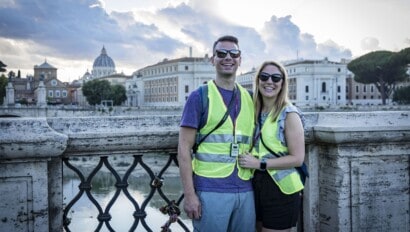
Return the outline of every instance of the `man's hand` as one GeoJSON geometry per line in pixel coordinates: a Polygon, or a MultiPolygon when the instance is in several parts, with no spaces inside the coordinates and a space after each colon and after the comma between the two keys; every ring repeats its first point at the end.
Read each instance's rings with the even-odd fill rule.
{"type": "Polygon", "coordinates": [[[199,219],[201,216],[201,204],[197,195],[195,194],[190,195],[192,196],[186,196],[185,194],[184,203],[184,209],[187,215],[190,219],[199,219]]]}

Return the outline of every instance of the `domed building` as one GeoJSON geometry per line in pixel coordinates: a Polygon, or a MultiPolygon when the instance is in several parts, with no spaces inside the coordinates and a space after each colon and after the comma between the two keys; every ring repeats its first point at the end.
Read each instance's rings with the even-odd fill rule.
{"type": "Polygon", "coordinates": [[[101,53],[95,60],[93,64],[92,74],[92,78],[94,79],[102,77],[111,75],[116,73],[115,66],[115,64],[112,58],[108,56],[105,47],[103,46],[101,53]]]}
{"type": "MultiPolygon", "coordinates": [[[[82,86],[85,82],[97,79],[100,80],[107,80],[112,85],[120,85],[125,86],[125,82],[133,77],[124,74],[123,72],[119,73],[116,72],[115,64],[112,58],[108,56],[105,47],[103,46],[101,53],[94,61],[93,66],[91,73],[87,70],[82,77],[80,77],[79,81],[82,86]]],[[[80,87],[76,90],[76,94],[75,98],[79,105],[86,105],[88,104],[85,98],[82,94],[82,87],[80,87]]]]}

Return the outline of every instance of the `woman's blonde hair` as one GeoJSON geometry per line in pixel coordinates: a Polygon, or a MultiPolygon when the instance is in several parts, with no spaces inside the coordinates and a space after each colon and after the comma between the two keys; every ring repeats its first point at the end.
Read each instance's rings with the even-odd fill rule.
{"type": "Polygon", "coordinates": [[[283,108],[288,104],[289,104],[288,93],[288,78],[286,70],[280,63],[273,61],[265,61],[260,67],[256,73],[254,78],[255,82],[255,86],[253,98],[255,110],[255,122],[258,122],[258,117],[262,107],[263,102],[262,97],[262,96],[259,91],[259,81],[260,81],[258,77],[259,75],[265,67],[269,65],[276,66],[279,70],[283,76],[282,87],[275,100],[275,106],[272,110],[272,118],[273,122],[278,116],[283,108]]]}

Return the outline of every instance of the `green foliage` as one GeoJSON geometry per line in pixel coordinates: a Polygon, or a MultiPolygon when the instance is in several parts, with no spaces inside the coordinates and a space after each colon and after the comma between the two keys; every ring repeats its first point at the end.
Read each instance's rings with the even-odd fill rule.
{"type": "Polygon", "coordinates": [[[410,86],[406,86],[408,87],[402,87],[396,90],[393,96],[393,101],[398,103],[401,104],[410,104],[410,86]]]}
{"type": "Polygon", "coordinates": [[[356,82],[367,84],[375,84],[375,85],[381,94],[383,103],[384,105],[387,98],[391,93],[394,88],[396,83],[403,81],[407,78],[406,69],[407,71],[407,64],[410,63],[410,49],[406,48],[399,52],[383,51],[377,51],[368,53],[353,60],[348,64],[348,68],[355,76],[354,78],[356,82]]]}
{"type": "Polygon", "coordinates": [[[28,102],[26,98],[21,99],[19,102],[21,105],[28,105],[28,102]]]}
{"type": "Polygon", "coordinates": [[[102,99],[103,100],[107,100],[111,90],[110,83],[106,80],[92,80],[85,83],[82,88],[83,94],[86,98],[88,103],[91,105],[96,105],[101,104],[102,99]]]}
{"type": "Polygon", "coordinates": [[[4,100],[4,98],[6,95],[6,88],[8,83],[8,79],[7,78],[3,73],[0,77],[0,105],[2,105],[4,100]]]}
{"type": "Polygon", "coordinates": [[[121,105],[127,99],[126,94],[126,90],[124,86],[120,85],[113,85],[111,88],[111,95],[109,100],[113,100],[113,104],[116,105],[121,105]]]}
{"type": "Polygon", "coordinates": [[[1,60],[0,63],[0,72],[6,72],[6,68],[4,68],[8,66],[5,64],[4,64],[1,60]]]}
{"type": "Polygon", "coordinates": [[[108,80],[99,80],[95,79],[97,80],[92,80],[85,83],[82,88],[83,94],[86,98],[88,103],[91,105],[97,105],[101,104],[102,100],[113,100],[113,105],[120,105],[127,99],[126,94],[125,87],[118,85],[113,85],[112,87],[108,80]]]}

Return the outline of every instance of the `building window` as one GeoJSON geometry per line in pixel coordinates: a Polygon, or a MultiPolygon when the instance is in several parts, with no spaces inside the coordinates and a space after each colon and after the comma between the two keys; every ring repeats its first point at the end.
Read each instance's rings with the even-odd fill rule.
{"type": "Polygon", "coordinates": [[[366,85],[364,85],[363,88],[363,92],[366,92],[366,85]]]}
{"type": "Polygon", "coordinates": [[[326,92],[326,83],[324,82],[322,82],[322,92],[326,92]]]}
{"type": "Polygon", "coordinates": [[[359,86],[356,86],[356,93],[360,92],[359,91],[359,86]]]}
{"type": "Polygon", "coordinates": [[[308,93],[309,91],[309,86],[305,86],[305,92],[308,93]]]}
{"type": "Polygon", "coordinates": [[[51,83],[52,86],[56,86],[57,85],[57,81],[56,80],[52,80],[51,83]]]}
{"type": "Polygon", "coordinates": [[[341,86],[337,86],[337,92],[340,93],[341,91],[341,86]]]}
{"type": "Polygon", "coordinates": [[[372,92],[374,92],[374,87],[372,85],[370,88],[370,92],[374,93],[372,92]]]}
{"type": "Polygon", "coordinates": [[[187,85],[185,85],[185,93],[188,93],[189,91],[189,86],[187,85]]]}
{"type": "Polygon", "coordinates": [[[57,89],[55,93],[56,97],[60,97],[60,91],[58,90],[57,89]]]}
{"type": "Polygon", "coordinates": [[[308,101],[309,100],[309,96],[305,96],[305,100],[308,101]]]}
{"type": "Polygon", "coordinates": [[[54,91],[50,90],[48,92],[48,97],[53,97],[53,92],[54,91]]]}
{"type": "Polygon", "coordinates": [[[189,69],[189,67],[187,66],[185,66],[185,71],[188,71],[189,69]]]}

